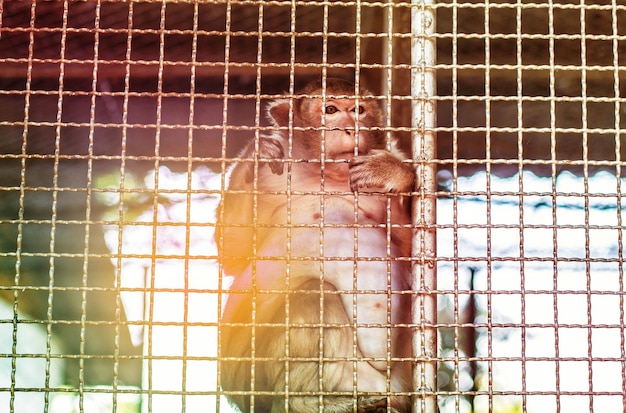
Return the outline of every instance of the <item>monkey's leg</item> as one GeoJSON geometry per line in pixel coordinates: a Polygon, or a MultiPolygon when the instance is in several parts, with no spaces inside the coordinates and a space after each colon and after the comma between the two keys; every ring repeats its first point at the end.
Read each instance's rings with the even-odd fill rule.
{"type": "MultiPolygon", "coordinates": [[[[327,392],[337,390],[342,387],[344,379],[352,377],[351,362],[345,360],[351,353],[351,329],[341,301],[331,284],[324,284],[324,288],[328,293],[321,293],[319,280],[311,279],[294,288],[294,292],[289,293],[289,311],[285,311],[286,300],[282,300],[282,308],[275,308],[274,317],[268,322],[276,326],[259,328],[256,340],[257,354],[265,361],[257,362],[257,388],[275,392],[271,402],[273,412],[284,412],[286,404],[290,411],[301,413],[318,412],[321,404],[324,412],[347,412],[352,410],[352,398],[348,396],[333,396],[321,395],[320,391],[327,392]],[[320,388],[320,362],[323,363],[321,370],[322,388],[320,388]]],[[[266,309],[259,308],[260,313],[266,309]]]]}
{"type": "MultiPolygon", "coordinates": [[[[322,293],[319,279],[309,279],[289,292],[257,292],[254,296],[256,310],[255,327],[251,327],[253,294],[249,292],[231,293],[224,316],[222,331],[222,357],[233,358],[228,361],[222,360],[222,386],[225,391],[254,391],[249,395],[230,395],[229,399],[245,413],[249,412],[253,401],[256,412],[284,412],[286,405],[292,412],[305,413],[322,411],[332,413],[354,412],[353,390],[355,373],[360,384],[362,380],[381,382],[369,391],[384,392],[386,388],[384,376],[367,363],[357,361],[363,356],[359,351],[354,355],[354,338],[353,323],[346,313],[342,297],[331,284],[324,284],[322,293]],[[254,387],[250,386],[254,371],[254,387]],[[285,305],[289,296],[289,307],[285,305]]],[[[386,410],[386,398],[382,395],[370,395],[366,393],[358,396],[357,410],[362,413],[386,410]]],[[[407,411],[400,406],[395,410],[398,400],[392,398],[392,411],[407,411]]],[[[236,283],[235,290],[246,288],[236,283]]],[[[268,286],[262,288],[266,291],[274,289],[268,286]]]]}
{"type": "MultiPolygon", "coordinates": [[[[288,329],[288,345],[284,327],[271,327],[263,331],[259,331],[260,335],[257,339],[257,350],[261,356],[270,359],[258,366],[259,375],[263,377],[264,383],[257,383],[258,388],[268,388],[277,393],[272,402],[272,413],[284,412],[286,404],[290,411],[303,413],[324,411],[330,413],[346,413],[354,411],[354,402],[352,394],[354,383],[354,358],[362,355],[353,353],[353,331],[350,326],[351,322],[345,311],[341,298],[330,284],[324,284],[324,292],[320,292],[319,280],[310,280],[295,289],[300,291],[289,294],[288,329]],[[336,396],[332,392],[344,393],[336,396]],[[322,386],[320,390],[320,370],[322,386]]],[[[358,396],[357,411],[361,413],[387,412],[387,399],[383,396],[358,396]]],[[[393,398],[391,412],[405,412],[404,405],[393,398]]],[[[278,325],[285,322],[285,312],[278,311],[272,322],[278,325]]]]}

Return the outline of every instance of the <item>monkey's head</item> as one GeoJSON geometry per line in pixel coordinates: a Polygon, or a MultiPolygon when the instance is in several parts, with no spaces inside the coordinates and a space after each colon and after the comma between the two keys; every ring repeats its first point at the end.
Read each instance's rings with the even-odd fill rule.
{"type": "Polygon", "coordinates": [[[326,159],[349,159],[356,154],[365,154],[374,149],[383,149],[385,145],[385,138],[382,128],[382,109],[376,100],[366,97],[372,94],[363,88],[356,94],[355,85],[342,79],[328,78],[324,90],[320,81],[308,84],[298,95],[291,107],[289,99],[278,99],[271,103],[267,111],[269,120],[276,127],[287,128],[291,118],[293,129],[293,153],[295,157],[305,159],[319,159],[323,146],[326,159]]]}

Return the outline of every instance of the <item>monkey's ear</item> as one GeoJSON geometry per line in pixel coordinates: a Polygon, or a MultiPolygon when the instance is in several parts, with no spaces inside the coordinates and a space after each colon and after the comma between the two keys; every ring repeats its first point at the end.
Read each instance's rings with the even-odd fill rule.
{"type": "Polygon", "coordinates": [[[269,103],[267,111],[268,118],[273,125],[281,127],[287,127],[289,123],[290,109],[290,101],[287,99],[277,99],[269,103]]]}

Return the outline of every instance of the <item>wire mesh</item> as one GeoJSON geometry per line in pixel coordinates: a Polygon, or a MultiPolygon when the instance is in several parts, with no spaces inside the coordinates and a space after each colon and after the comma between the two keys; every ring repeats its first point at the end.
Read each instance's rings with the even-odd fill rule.
{"type": "MultiPolygon", "coordinates": [[[[228,187],[228,168],[243,160],[242,147],[275,130],[263,115],[268,102],[286,96],[294,99],[309,80],[341,76],[368,88],[384,109],[383,133],[398,138],[420,175],[414,194],[413,255],[400,258],[413,264],[415,274],[428,275],[412,289],[414,319],[406,323],[417,340],[411,358],[415,377],[410,392],[388,388],[380,394],[389,402],[398,394],[413,397],[413,411],[431,411],[435,400],[440,412],[579,412],[623,410],[626,387],[622,212],[623,50],[626,44],[626,8],[617,1],[356,1],[40,2],[0,2],[0,271],[0,410],[13,412],[190,411],[233,411],[225,396],[238,393],[223,388],[225,351],[219,344],[222,308],[227,304],[230,278],[220,269],[214,236],[217,203],[228,187]],[[421,52],[435,44],[436,62],[421,52]],[[415,87],[433,81],[430,91],[415,87]]],[[[278,411],[288,410],[289,387],[272,392],[253,388],[243,391],[254,398],[270,393],[285,398],[278,411]]],[[[341,394],[355,399],[351,409],[358,409],[358,373],[341,394]]],[[[318,390],[310,394],[320,401],[339,393],[318,390]]],[[[390,372],[392,355],[385,355],[383,364],[390,372]]],[[[356,351],[344,360],[359,363],[356,351]]],[[[329,361],[319,352],[314,361],[329,361]]],[[[355,263],[349,277],[358,278],[355,263]]],[[[274,324],[285,329],[287,319],[274,324]]],[[[293,362],[285,352],[281,362],[293,362]]]]}
{"type": "Polygon", "coordinates": [[[621,59],[624,33],[624,7],[615,2],[441,2],[438,6],[438,158],[447,171],[440,176],[449,197],[438,201],[439,321],[442,345],[439,381],[444,411],[610,411],[623,409],[624,372],[622,342],[623,309],[622,258],[622,176],[621,114],[623,103],[621,59]]]}

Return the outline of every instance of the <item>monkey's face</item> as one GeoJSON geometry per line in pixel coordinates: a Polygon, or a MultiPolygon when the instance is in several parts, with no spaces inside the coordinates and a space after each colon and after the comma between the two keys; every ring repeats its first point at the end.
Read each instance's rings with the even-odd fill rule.
{"type": "Polygon", "coordinates": [[[384,136],[381,129],[382,123],[382,117],[380,108],[376,102],[364,99],[340,99],[328,98],[326,99],[305,99],[301,101],[299,125],[304,128],[302,138],[293,141],[295,146],[296,142],[302,145],[303,155],[314,158],[323,152],[327,159],[351,159],[354,155],[365,154],[372,149],[384,148],[384,136]]]}

